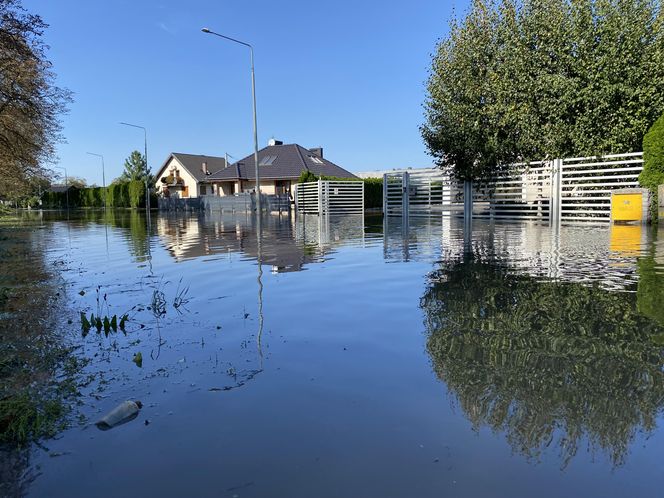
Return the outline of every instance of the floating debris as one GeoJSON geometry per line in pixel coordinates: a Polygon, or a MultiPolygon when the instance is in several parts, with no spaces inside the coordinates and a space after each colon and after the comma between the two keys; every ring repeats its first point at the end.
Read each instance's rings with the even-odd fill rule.
{"type": "Polygon", "coordinates": [[[101,430],[107,430],[130,421],[137,417],[143,404],[139,401],[127,400],[116,407],[97,422],[94,424],[101,430]]]}

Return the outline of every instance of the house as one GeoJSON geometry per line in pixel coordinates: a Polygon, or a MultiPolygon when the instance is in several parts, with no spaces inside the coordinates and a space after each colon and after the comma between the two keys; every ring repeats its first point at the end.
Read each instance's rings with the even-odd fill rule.
{"type": "MultiPolygon", "coordinates": [[[[345,178],[357,178],[354,174],[324,158],[322,148],[307,149],[297,144],[288,144],[272,139],[267,146],[258,152],[259,169],[261,192],[268,195],[281,194],[291,191],[292,185],[296,183],[302,172],[308,171],[317,176],[325,176],[345,178]]],[[[252,191],[255,187],[255,166],[254,155],[252,154],[232,164],[218,170],[202,180],[213,187],[212,191],[221,196],[232,195],[243,192],[252,191]]]]}
{"type": "Polygon", "coordinates": [[[179,153],[171,153],[155,176],[157,193],[167,197],[194,198],[199,196],[212,194],[213,185],[205,183],[208,178],[215,173],[226,168],[226,162],[224,158],[220,157],[179,153]]]}

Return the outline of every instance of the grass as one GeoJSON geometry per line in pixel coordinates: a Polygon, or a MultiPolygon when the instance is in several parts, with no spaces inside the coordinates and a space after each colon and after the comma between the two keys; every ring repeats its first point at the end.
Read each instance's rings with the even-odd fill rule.
{"type": "Polygon", "coordinates": [[[2,336],[0,343],[0,441],[3,445],[19,447],[40,439],[52,437],[66,426],[69,413],[78,390],[77,379],[84,365],[72,348],[68,347],[60,330],[64,326],[60,306],[64,304],[57,296],[62,295],[52,270],[46,263],[39,246],[34,245],[30,227],[0,227],[0,329],[2,336]]]}
{"type": "Polygon", "coordinates": [[[28,392],[23,392],[15,396],[0,400],[0,441],[21,446],[30,441],[54,436],[66,427],[65,416],[68,412],[68,407],[60,399],[45,399],[28,392]]]}

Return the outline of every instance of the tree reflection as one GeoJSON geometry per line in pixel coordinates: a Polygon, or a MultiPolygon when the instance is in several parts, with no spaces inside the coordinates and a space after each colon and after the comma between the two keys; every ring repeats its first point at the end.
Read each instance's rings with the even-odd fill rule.
{"type": "Polygon", "coordinates": [[[69,345],[62,313],[63,298],[65,291],[54,270],[66,264],[64,260],[48,261],[46,254],[48,236],[28,219],[18,222],[0,223],[0,496],[22,496],[26,494],[29,482],[34,476],[29,468],[31,455],[28,443],[57,435],[67,424],[67,416],[79,396],[79,375],[84,365],[76,349],[69,345]]]}
{"type": "MultiPolygon", "coordinates": [[[[646,254],[639,258],[637,267],[639,278],[637,293],[637,302],[639,311],[644,314],[655,320],[664,328],[664,254],[661,248],[661,241],[664,235],[664,230],[661,226],[658,231],[653,230],[653,234],[655,241],[649,248],[646,254]],[[657,239],[661,240],[658,245],[657,239]]],[[[664,337],[661,338],[660,342],[664,343],[664,337]]]]}
{"type": "Polygon", "coordinates": [[[436,374],[444,382],[476,429],[484,425],[505,433],[514,451],[535,459],[549,446],[558,446],[564,467],[571,460],[586,437],[591,450],[602,449],[616,466],[623,463],[637,431],[652,431],[664,403],[663,353],[655,338],[664,331],[660,325],[637,310],[635,293],[602,291],[599,287],[571,283],[544,281],[517,274],[502,266],[481,261],[471,256],[433,272],[421,302],[429,335],[427,345],[436,374]]]}

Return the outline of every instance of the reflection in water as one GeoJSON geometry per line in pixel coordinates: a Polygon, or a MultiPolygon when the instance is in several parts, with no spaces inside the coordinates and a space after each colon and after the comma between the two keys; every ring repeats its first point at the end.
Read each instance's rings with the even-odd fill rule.
{"type": "Polygon", "coordinates": [[[273,273],[300,271],[309,263],[320,262],[340,244],[360,243],[364,240],[363,220],[362,216],[354,216],[334,218],[309,215],[296,217],[283,215],[265,216],[262,219],[259,242],[256,217],[248,214],[224,214],[198,217],[172,215],[160,217],[157,223],[157,234],[171,255],[178,261],[201,257],[240,254],[245,258],[259,261],[263,264],[270,265],[273,273]]]}
{"type": "Polygon", "coordinates": [[[616,466],[623,463],[636,431],[654,431],[657,416],[664,406],[664,359],[659,339],[664,331],[661,325],[637,310],[637,294],[607,291],[598,285],[537,279],[496,259],[489,260],[477,252],[458,259],[446,261],[429,275],[428,285],[420,303],[425,313],[425,324],[428,334],[427,348],[437,375],[447,386],[475,428],[485,425],[496,431],[503,431],[515,451],[534,458],[551,445],[557,446],[566,466],[586,437],[591,447],[604,450],[616,466]]]}
{"type": "MultiPolygon", "coordinates": [[[[38,223],[13,226],[0,221],[0,496],[22,496],[27,492],[29,481],[37,474],[30,467],[31,454],[25,445],[35,439],[53,437],[61,430],[76,394],[75,384],[80,366],[75,352],[62,332],[62,321],[59,316],[59,296],[63,288],[45,255],[44,234],[38,223]]],[[[67,262],[61,260],[54,262],[57,269],[62,268],[67,262]]]]}
{"type": "MultiPolygon", "coordinates": [[[[401,219],[387,218],[384,227],[384,257],[391,261],[422,261],[459,260],[466,251],[487,261],[498,261],[520,272],[537,278],[566,280],[587,283],[598,283],[602,288],[620,290],[629,288],[638,282],[637,256],[644,256],[644,249],[649,245],[650,229],[639,226],[613,227],[591,227],[580,225],[562,226],[555,230],[546,225],[531,223],[493,223],[487,220],[473,220],[472,238],[463,232],[463,219],[445,217],[441,218],[411,218],[404,224],[401,219]]],[[[664,250],[660,249],[658,253],[664,256],[664,250]]]]}
{"type": "MultiPolygon", "coordinates": [[[[664,226],[659,231],[660,235],[641,258],[638,259],[638,276],[639,276],[637,293],[638,307],[639,311],[644,314],[657,321],[660,325],[664,327],[664,226]]],[[[664,346],[664,337],[662,337],[662,343],[664,346]]]]}

